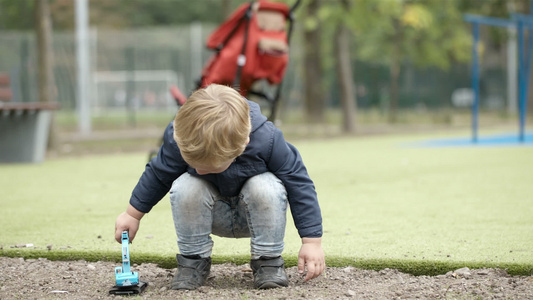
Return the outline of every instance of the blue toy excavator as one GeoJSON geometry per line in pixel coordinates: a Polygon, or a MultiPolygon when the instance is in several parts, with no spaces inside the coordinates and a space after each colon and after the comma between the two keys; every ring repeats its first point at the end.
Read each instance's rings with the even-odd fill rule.
{"type": "Polygon", "coordinates": [[[130,267],[129,248],[129,237],[127,231],[122,231],[122,266],[116,267],[115,270],[115,277],[116,285],[108,292],[111,294],[123,295],[140,294],[146,287],[149,283],[140,281],[138,272],[133,272],[130,267]]]}

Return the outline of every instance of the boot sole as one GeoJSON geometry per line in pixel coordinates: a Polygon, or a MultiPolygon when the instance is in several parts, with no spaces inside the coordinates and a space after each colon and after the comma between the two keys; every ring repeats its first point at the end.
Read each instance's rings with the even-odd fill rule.
{"type": "Polygon", "coordinates": [[[273,282],[266,282],[255,288],[260,289],[270,289],[277,288],[286,287],[289,285],[287,284],[280,284],[273,282]]]}

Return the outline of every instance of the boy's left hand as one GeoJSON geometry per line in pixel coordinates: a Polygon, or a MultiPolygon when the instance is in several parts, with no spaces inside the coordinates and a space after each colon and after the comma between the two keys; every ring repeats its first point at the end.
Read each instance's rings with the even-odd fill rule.
{"type": "Polygon", "coordinates": [[[298,273],[303,274],[307,266],[307,273],[304,280],[305,281],[315,278],[322,274],[325,268],[325,257],[324,252],[321,245],[321,238],[302,238],[302,245],[298,257],[298,273]]]}

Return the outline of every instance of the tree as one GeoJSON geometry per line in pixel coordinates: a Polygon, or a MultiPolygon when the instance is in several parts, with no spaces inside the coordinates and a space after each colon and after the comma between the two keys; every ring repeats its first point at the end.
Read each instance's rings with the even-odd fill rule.
{"type": "Polygon", "coordinates": [[[402,63],[411,63],[419,67],[437,67],[443,69],[448,69],[453,61],[464,62],[470,60],[470,35],[462,18],[462,13],[459,8],[460,0],[449,0],[445,1],[435,0],[416,1],[412,0],[383,0],[379,1],[365,0],[358,0],[356,10],[365,12],[368,17],[362,16],[361,21],[352,23],[353,28],[358,36],[358,43],[357,54],[359,58],[368,61],[389,64],[390,84],[389,90],[390,102],[389,121],[394,123],[397,119],[397,111],[399,104],[399,79],[402,63]]]}
{"type": "MultiPolygon", "coordinates": [[[[247,0],[203,0],[199,1],[181,0],[159,0],[155,1],[139,0],[90,0],[89,7],[90,22],[91,26],[120,29],[124,28],[154,26],[162,26],[180,24],[188,24],[195,21],[217,23],[221,23],[227,15],[240,4],[248,2],[247,0]]],[[[0,0],[0,29],[21,30],[33,29],[34,23],[33,13],[35,0],[0,0]]],[[[53,0],[49,1],[51,17],[56,30],[72,29],[75,27],[74,0],[53,0]]]]}
{"type": "Polygon", "coordinates": [[[322,81],[324,86],[334,89],[333,84],[337,84],[337,88],[339,92],[342,111],[342,130],[349,133],[356,131],[356,119],[357,99],[354,91],[353,66],[355,49],[353,47],[352,39],[354,35],[353,28],[353,20],[357,18],[357,14],[354,8],[354,4],[352,0],[336,0],[334,1],[327,1],[323,3],[318,14],[320,19],[323,24],[321,28],[323,34],[323,38],[319,46],[321,47],[321,63],[324,69],[324,74],[332,74],[332,76],[325,76],[322,81]]]}
{"type": "MultiPolygon", "coordinates": [[[[337,73],[337,77],[339,85],[341,103],[343,114],[342,130],[349,133],[356,131],[356,112],[357,104],[354,90],[353,73],[350,53],[351,33],[349,29],[343,21],[337,23],[337,27],[335,33],[335,57],[337,73]]],[[[341,9],[349,14],[351,8],[351,4],[349,0],[341,0],[341,9]]],[[[339,12],[334,15],[343,15],[339,12]]]]}
{"type": "Polygon", "coordinates": [[[11,30],[30,29],[34,28],[34,0],[20,0],[16,1],[10,0],[0,0],[0,30],[11,30]]]}
{"type": "Polygon", "coordinates": [[[321,64],[322,60],[321,50],[321,25],[318,16],[321,0],[310,0],[306,3],[305,10],[304,33],[304,70],[305,108],[309,122],[322,122],[324,119],[324,113],[325,107],[324,94],[322,86],[322,78],[323,72],[321,64]]]}
{"type": "Polygon", "coordinates": [[[231,6],[232,0],[222,0],[222,14],[225,19],[229,17],[232,12],[232,8],[231,6]]]}
{"type": "MultiPolygon", "coordinates": [[[[39,102],[51,102],[55,101],[56,89],[53,70],[53,58],[52,35],[52,26],[50,14],[50,9],[48,0],[36,0],[35,12],[36,26],[36,31],[38,67],[39,102]]],[[[50,149],[56,147],[56,141],[53,120],[50,129],[49,140],[48,144],[50,149]]]]}
{"type": "Polygon", "coordinates": [[[36,23],[36,37],[38,52],[37,50],[38,70],[39,94],[39,101],[44,102],[51,102],[54,100],[55,88],[55,84],[53,70],[53,58],[52,35],[52,27],[48,0],[36,0],[35,15],[36,23]]]}
{"type": "MultiPolygon", "coordinates": [[[[91,0],[89,5],[90,13],[90,24],[96,26],[110,28],[123,28],[157,26],[165,26],[179,24],[188,24],[195,21],[202,22],[220,23],[227,17],[226,13],[230,13],[239,5],[248,1],[244,0],[204,0],[200,1],[180,0],[160,0],[156,1],[136,0],[91,0]]],[[[74,28],[73,4],[71,0],[55,0],[52,9],[54,13],[53,17],[57,28],[74,28]]]]}

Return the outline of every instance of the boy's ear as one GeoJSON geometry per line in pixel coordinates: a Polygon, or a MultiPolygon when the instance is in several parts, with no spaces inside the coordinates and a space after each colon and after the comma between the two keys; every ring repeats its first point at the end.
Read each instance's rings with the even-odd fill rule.
{"type": "Polygon", "coordinates": [[[250,141],[250,137],[248,135],[245,145],[248,145],[250,141]]]}

